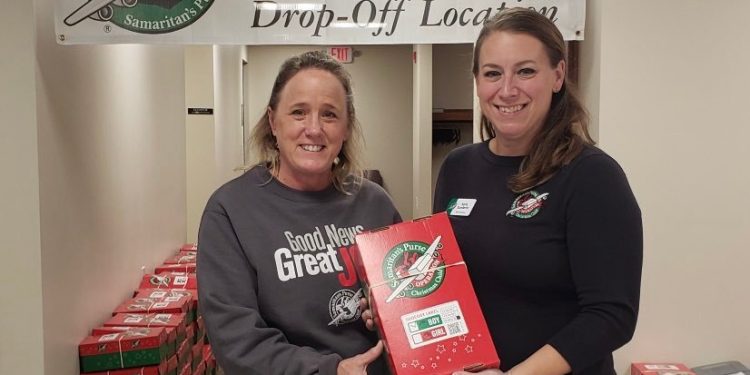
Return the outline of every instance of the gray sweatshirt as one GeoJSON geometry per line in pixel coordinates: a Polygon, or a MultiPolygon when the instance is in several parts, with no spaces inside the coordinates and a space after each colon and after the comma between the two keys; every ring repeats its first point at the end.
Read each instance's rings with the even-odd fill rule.
{"type": "MultiPolygon", "coordinates": [[[[209,338],[219,364],[228,375],[319,374],[334,375],[339,361],[365,351],[376,343],[376,336],[365,329],[360,317],[357,301],[361,295],[359,282],[351,262],[351,250],[356,233],[402,221],[385,190],[366,179],[359,190],[348,196],[332,188],[317,192],[296,191],[272,179],[266,167],[256,167],[217,190],[207,203],[199,229],[197,269],[201,312],[204,317],[209,338]]],[[[368,368],[369,374],[381,374],[386,372],[382,358],[368,368]]]]}

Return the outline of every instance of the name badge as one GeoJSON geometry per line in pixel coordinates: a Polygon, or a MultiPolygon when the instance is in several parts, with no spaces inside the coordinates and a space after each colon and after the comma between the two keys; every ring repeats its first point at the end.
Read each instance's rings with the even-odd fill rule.
{"type": "Polygon", "coordinates": [[[449,202],[447,210],[448,214],[452,216],[469,216],[477,200],[469,198],[454,198],[449,202]]]}

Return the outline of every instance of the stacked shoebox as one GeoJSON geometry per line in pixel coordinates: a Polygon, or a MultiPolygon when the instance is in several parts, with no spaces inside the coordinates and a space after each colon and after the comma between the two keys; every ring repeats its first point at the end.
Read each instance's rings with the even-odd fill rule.
{"type": "Polygon", "coordinates": [[[114,308],[112,317],[102,323],[101,327],[94,328],[89,336],[83,339],[79,345],[80,370],[82,374],[93,375],[103,374],[112,375],[214,375],[223,373],[218,367],[205,333],[203,319],[198,312],[197,280],[195,275],[197,248],[196,244],[186,244],[175,254],[169,257],[151,273],[145,274],[133,296],[114,308]]]}

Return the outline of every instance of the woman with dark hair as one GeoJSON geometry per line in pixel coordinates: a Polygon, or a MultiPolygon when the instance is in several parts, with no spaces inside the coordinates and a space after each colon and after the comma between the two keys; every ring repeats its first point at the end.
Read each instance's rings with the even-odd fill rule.
{"type": "Polygon", "coordinates": [[[380,374],[386,372],[384,362],[378,359],[383,347],[372,332],[367,331],[360,321],[359,299],[362,295],[350,255],[356,233],[399,222],[400,216],[387,194],[380,186],[363,178],[360,166],[360,131],[355,114],[350,77],[340,64],[323,52],[309,52],[289,59],[283,64],[273,86],[267,109],[255,127],[251,139],[259,161],[242,175],[219,188],[208,201],[201,222],[198,241],[199,302],[211,343],[219,364],[228,375],[318,374],[336,375],[373,373],[380,374]]]}
{"type": "Polygon", "coordinates": [[[485,370],[486,374],[543,375],[582,374],[615,375],[612,352],[630,340],[635,328],[638,310],[642,259],[642,232],[641,213],[624,173],[616,161],[595,146],[588,133],[586,112],[566,80],[565,43],[558,29],[550,20],[532,10],[514,8],[503,11],[485,24],[475,45],[472,69],[481,110],[482,142],[457,148],[446,158],[438,177],[433,208],[436,213],[447,209],[500,359],[502,370],[485,370]],[[471,210],[451,210],[458,202],[471,205],[471,210]]]}
{"type": "MultiPolygon", "coordinates": [[[[500,359],[501,369],[482,370],[481,374],[543,375],[615,375],[612,352],[632,339],[638,314],[643,246],[641,212],[622,169],[615,160],[596,147],[587,130],[588,120],[583,106],[566,80],[565,44],[562,35],[551,21],[533,10],[514,8],[505,10],[486,22],[475,44],[472,69],[481,110],[482,142],[461,147],[449,153],[438,175],[433,212],[447,211],[500,359]]],[[[361,299],[362,317],[371,330],[375,325],[366,300],[361,299]]]]}

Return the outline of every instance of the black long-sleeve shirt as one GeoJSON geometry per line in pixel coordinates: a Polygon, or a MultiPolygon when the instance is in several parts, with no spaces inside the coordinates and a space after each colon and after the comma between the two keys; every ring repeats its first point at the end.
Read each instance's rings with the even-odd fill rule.
{"type": "Polygon", "coordinates": [[[630,340],[635,328],[639,302],[643,241],[641,213],[624,173],[617,162],[596,147],[588,147],[568,165],[559,170],[552,179],[524,194],[515,194],[507,188],[507,180],[518,171],[522,157],[504,157],[493,154],[486,142],[462,147],[449,154],[441,169],[435,193],[434,212],[447,210],[453,198],[477,199],[469,216],[451,216],[451,221],[504,369],[510,369],[546,344],[550,344],[569,362],[575,374],[615,374],[611,353],[630,340]]]}

